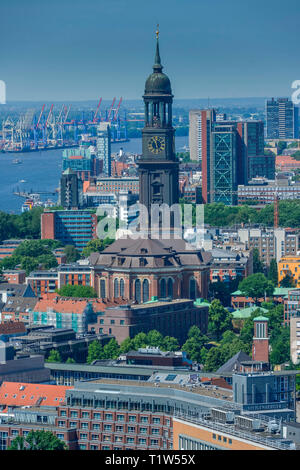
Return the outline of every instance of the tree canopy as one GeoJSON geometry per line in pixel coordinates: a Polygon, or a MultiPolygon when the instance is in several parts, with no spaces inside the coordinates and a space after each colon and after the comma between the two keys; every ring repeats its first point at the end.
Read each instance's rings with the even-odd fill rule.
{"type": "Polygon", "coordinates": [[[64,442],[57,438],[51,431],[39,430],[35,431],[31,430],[26,437],[22,436],[17,436],[11,443],[10,447],[8,447],[8,450],[66,450],[67,446],[64,442]]]}
{"type": "Polygon", "coordinates": [[[258,299],[263,297],[272,295],[273,291],[274,291],[274,287],[273,283],[266,278],[263,273],[255,273],[245,278],[240,282],[239,286],[239,290],[247,297],[253,298],[255,303],[257,303],[258,299]]]}
{"type": "Polygon", "coordinates": [[[57,261],[52,251],[56,248],[61,246],[61,242],[54,240],[48,240],[25,240],[14,250],[13,255],[6,258],[0,261],[0,270],[9,269],[13,269],[19,266],[26,271],[27,276],[32,271],[38,268],[45,269],[49,269],[57,266],[57,261]]]}
{"type": "Polygon", "coordinates": [[[232,329],[232,317],[228,310],[224,307],[218,299],[214,299],[209,308],[208,328],[208,332],[217,340],[219,340],[224,332],[228,330],[232,329]]]}
{"type": "Polygon", "coordinates": [[[89,286],[79,285],[65,285],[58,289],[57,288],[57,292],[60,296],[67,297],[88,298],[96,298],[97,294],[93,287],[89,286]]]}

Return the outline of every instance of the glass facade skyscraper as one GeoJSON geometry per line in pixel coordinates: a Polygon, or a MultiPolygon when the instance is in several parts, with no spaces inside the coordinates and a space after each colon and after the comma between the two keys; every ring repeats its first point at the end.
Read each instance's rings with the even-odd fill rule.
{"type": "Polygon", "coordinates": [[[111,176],[111,132],[110,128],[109,123],[105,122],[101,122],[97,129],[97,158],[103,161],[103,173],[107,176],[111,176]]]}
{"type": "Polygon", "coordinates": [[[267,100],[266,105],[266,139],[294,139],[299,137],[299,133],[298,114],[299,112],[298,107],[295,106],[292,101],[287,98],[278,98],[276,101],[273,97],[271,100],[267,100]]]}

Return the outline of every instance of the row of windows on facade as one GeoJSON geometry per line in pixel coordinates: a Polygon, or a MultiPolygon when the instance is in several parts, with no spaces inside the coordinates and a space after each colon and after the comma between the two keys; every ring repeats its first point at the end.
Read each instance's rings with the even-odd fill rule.
{"type": "MultiPolygon", "coordinates": [[[[134,283],[134,298],[138,303],[145,302],[149,301],[149,282],[147,278],[142,281],[140,279],[136,279],[134,283]]],[[[171,277],[167,280],[163,278],[160,280],[159,287],[160,285],[159,293],[160,298],[166,298],[168,297],[172,299],[174,295],[173,286],[174,281],[171,277]]],[[[116,278],[114,281],[114,297],[116,298],[125,296],[125,283],[124,279],[120,279],[116,278]]],[[[189,295],[191,299],[196,299],[197,286],[196,285],[196,280],[192,278],[189,282],[189,295]]],[[[106,282],[103,278],[100,281],[100,298],[106,298],[106,282]]]]}
{"type": "MultiPolygon", "coordinates": [[[[161,417],[152,417],[152,419],[148,416],[143,416],[129,415],[128,418],[129,422],[137,422],[139,418],[139,422],[146,423],[161,424],[161,417]]],[[[86,411],[81,411],[80,418],[90,418],[90,412],[86,411]]],[[[75,418],[79,418],[79,411],[75,410],[71,410],[70,417],[75,418]]],[[[113,420],[113,413],[105,413],[103,418],[106,420],[113,420]]],[[[97,412],[93,412],[93,419],[97,420],[101,420],[101,413],[97,412]]],[[[123,422],[125,421],[126,415],[117,415],[115,420],[123,422]]],[[[67,417],[67,410],[61,410],[60,415],[62,417],[67,417]]],[[[170,425],[170,420],[166,418],[166,425],[170,425]]]]}

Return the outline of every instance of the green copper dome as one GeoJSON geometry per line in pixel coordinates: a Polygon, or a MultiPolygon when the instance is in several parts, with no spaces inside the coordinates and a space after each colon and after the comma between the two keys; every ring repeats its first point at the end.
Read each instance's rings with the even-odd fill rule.
{"type": "Polygon", "coordinates": [[[155,62],[153,66],[153,72],[147,79],[145,85],[145,94],[172,94],[170,81],[167,75],[162,72],[163,66],[161,65],[161,61],[159,51],[159,44],[157,39],[156,49],[155,62]]]}

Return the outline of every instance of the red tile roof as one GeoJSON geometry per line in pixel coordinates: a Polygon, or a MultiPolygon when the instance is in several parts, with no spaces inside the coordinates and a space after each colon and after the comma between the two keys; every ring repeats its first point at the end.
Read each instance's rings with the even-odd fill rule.
{"type": "Polygon", "coordinates": [[[84,310],[88,304],[92,304],[93,310],[95,313],[100,311],[104,311],[108,307],[113,307],[124,304],[128,304],[128,300],[125,300],[121,298],[115,299],[82,298],[68,297],[62,297],[57,294],[53,293],[43,295],[41,299],[38,301],[33,310],[41,312],[46,312],[48,308],[61,313],[76,313],[80,314],[84,312],[84,310]]]}
{"type": "Polygon", "coordinates": [[[58,406],[64,402],[65,395],[65,391],[74,387],[68,386],[37,384],[13,382],[3,382],[0,388],[0,405],[11,406],[35,406],[39,405],[46,406],[58,406]]]}
{"type": "Polygon", "coordinates": [[[3,334],[26,333],[26,330],[25,323],[21,322],[10,322],[6,323],[0,323],[0,334],[3,334]]]}

